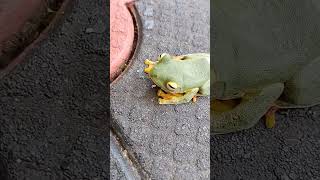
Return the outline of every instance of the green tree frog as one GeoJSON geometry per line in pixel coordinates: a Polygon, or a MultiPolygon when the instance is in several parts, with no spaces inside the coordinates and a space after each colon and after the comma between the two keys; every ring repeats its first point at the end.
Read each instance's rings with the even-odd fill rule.
{"type": "Polygon", "coordinates": [[[178,56],[174,56],[164,53],[159,56],[155,62],[148,59],[146,59],[144,63],[149,66],[143,70],[147,73],[152,81],[160,88],[157,94],[159,97],[159,104],[178,104],[187,103],[191,101],[191,100],[196,101],[196,96],[206,96],[210,95],[210,55],[206,53],[199,53],[189,54],[178,56]]]}

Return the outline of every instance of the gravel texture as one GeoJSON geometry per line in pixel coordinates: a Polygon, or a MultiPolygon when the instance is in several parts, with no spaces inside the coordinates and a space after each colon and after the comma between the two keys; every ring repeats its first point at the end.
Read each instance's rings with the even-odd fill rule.
{"type": "Polygon", "coordinates": [[[83,1],[75,0],[71,11],[67,12],[60,25],[26,57],[27,58],[9,74],[0,80],[0,154],[5,158],[10,179],[104,179],[108,177],[109,171],[108,161],[109,153],[108,145],[109,141],[108,118],[107,108],[108,96],[107,92],[108,86],[108,68],[107,61],[108,55],[107,44],[108,40],[106,24],[108,4],[103,0],[83,1]],[[85,30],[92,27],[90,32],[85,30]]]}
{"type": "Polygon", "coordinates": [[[304,179],[316,180],[320,179],[320,112],[320,106],[307,109],[291,110],[283,110],[277,114],[277,123],[275,129],[266,129],[262,119],[257,126],[251,129],[239,133],[224,135],[211,136],[211,155],[210,159],[211,165],[211,177],[216,180],[231,179],[259,179],[274,180],[278,179],[285,180],[306,180],[304,179]]]}

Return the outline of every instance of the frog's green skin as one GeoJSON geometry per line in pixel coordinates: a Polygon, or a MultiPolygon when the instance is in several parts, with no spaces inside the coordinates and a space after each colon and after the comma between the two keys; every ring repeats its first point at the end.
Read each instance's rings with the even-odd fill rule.
{"type": "MultiPolygon", "coordinates": [[[[147,60],[144,62],[150,66],[144,70],[146,71],[153,82],[164,91],[170,95],[165,95],[166,97],[170,96],[170,98],[159,98],[159,104],[179,104],[188,102],[196,96],[206,96],[210,95],[210,54],[200,53],[188,54],[180,56],[172,56],[168,54],[164,53],[159,56],[156,62],[154,62],[147,60]]],[[[157,94],[161,97],[161,95],[157,94]]]]}
{"type": "Polygon", "coordinates": [[[242,130],[250,128],[255,125],[258,121],[268,110],[271,106],[275,105],[281,108],[295,108],[306,107],[320,104],[320,6],[313,4],[317,1],[299,1],[295,0],[289,1],[268,0],[254,1],[245,1],[217,0],[213,6],[215,30],[216,35],[213,41],[214,46],[212,50],[213,58],[211,61],[212,65],[211,74],[211,96],[216,99],[227,100],[237,98],[242,98],[240,103],[232,109],[224,112],[219,112],[211,111],[211,131],[215,134],[223,134],[242,130]]]}

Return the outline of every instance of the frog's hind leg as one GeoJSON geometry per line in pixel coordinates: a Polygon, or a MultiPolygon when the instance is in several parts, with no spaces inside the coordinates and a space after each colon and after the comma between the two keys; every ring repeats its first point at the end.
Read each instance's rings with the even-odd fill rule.
{"type": "Polygon", "coordinates": [[[160,89],[160,92],[158,92],[158,96],[162,97],[160,98],[159,99],[159,104],[179,104],[186,103],[192,100],[193,97],[198,93],[199,89],[200,88],[194,88],[189,90],[182,95],[181,94],[163,95],[160,89]]]}
{"type": "Polygon", "coordinates": [[[316,105],[320,104],[320,57],[319,57],[305,67],[297,74],[290,80],[285,83],[285,87],[283,95],[278,102],[279,106],[287,108],[296,108],[307,107],[316,105]]]}
{"type": "Polygon", "coordinates": [[[199,90],[199,92],[192,98],[193,102],[196,102],[198,96],[209,96],[210,94],[210,80],[208,80],[199,90]]]}
{"type": "Polygon", "coordinates": [[[204,84],[199,90],[199,95],[197,96],[206,96],[210,95],[210,80],[209,80],[205,83],[204,84]]]}
{"type": "Polygon", "coordinates": [[[281,83],[277,83],[264,88],[259,92],[252,94],[246,94],[238,105],[231,110],[223,112],[217,112],[211,109],[211,133],[216,134],[222,134],[229,133],[246,129],[253,127],[261,118],[268,110],[273,104],[275,100],[279,98],[283,91],[284,85],[281,83]]]}

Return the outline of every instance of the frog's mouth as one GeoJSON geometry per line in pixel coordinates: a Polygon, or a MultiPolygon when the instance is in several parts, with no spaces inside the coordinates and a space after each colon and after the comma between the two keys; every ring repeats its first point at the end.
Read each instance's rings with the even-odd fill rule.
{"type": "Polygon", "coordinates": [[[144,72],[148,74],[150,73],[156,63],[157,62],[154,62],[148,59],[147,58],[144,62],[144,64],[148,65],[148,67],[144,69],[144,72]]]}

